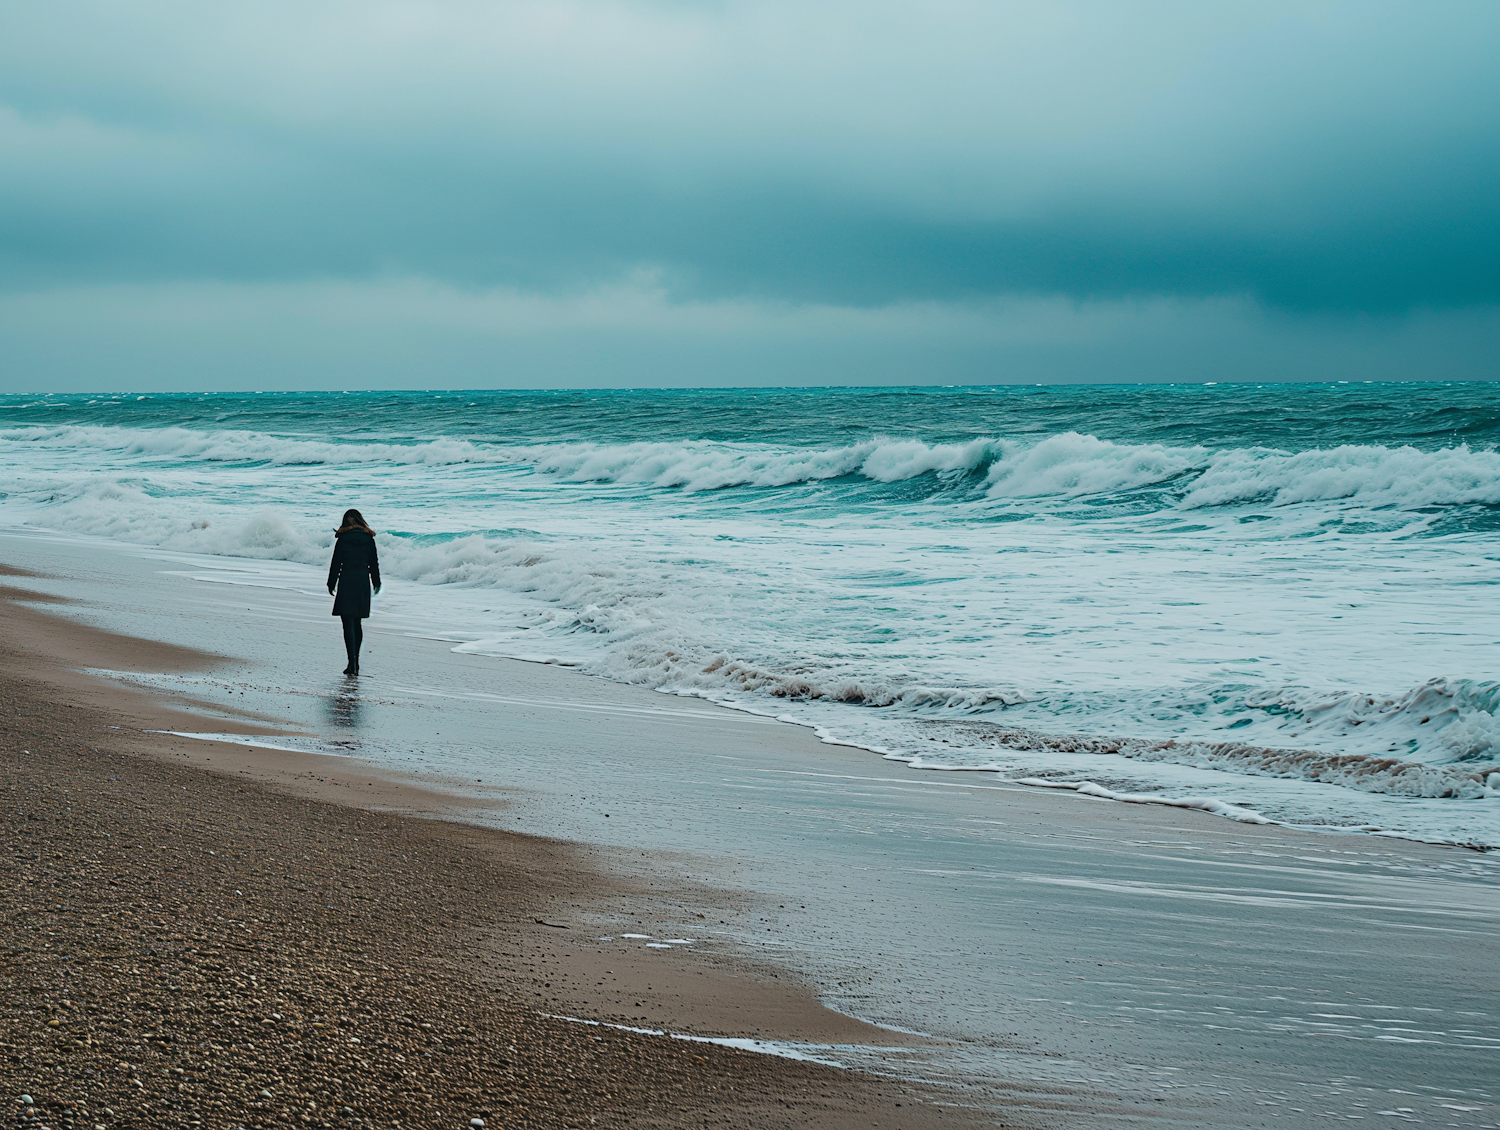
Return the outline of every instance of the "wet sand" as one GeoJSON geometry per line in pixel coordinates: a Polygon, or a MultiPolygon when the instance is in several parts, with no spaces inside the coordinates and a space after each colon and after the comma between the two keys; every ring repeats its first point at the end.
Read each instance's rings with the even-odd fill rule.
{"type": "MultiPolygon", "coordinates": [[[[492,1126],[958,1127],[1015,1123],[1003,1113],[977,1111],[963,1094],[725,1047],[549,1018],[558,1015],[606,1016],[650,1027],[819,1043],[891,1041],[891,1034],[826,1010],[807,986],[771,967],[678,953],[670,963],[587,936],[580,919],[601,907],[645,919],[662,899],[714,909],[715,892],[705,887],[638,888],[590,866],[587,848],[458,823],[467,800],[316,757],[149,733],[203,725],[186,699],[170,704],[77,671],[80,666],[156,671],[208,669],[222,657],[111,633],[47,614],[31,592],[5,592],[0,611],[0,763],[4,763],[4,913],[0,920],[0,1072],[7,1103],[30,1094],[35,1115],[9,1110],[30,1126],[463,1126],[478,1116],[492,1126]]],[[[276,728],[252,716],[227,724],[218,708],[217,727],[270,737],[276,728]]]]}
{"type": "Polygon", "coordinates": [[[152,737],[157,752],[305,795],[528,832],[566,849],[597,882],[542,903],[488,935],[493,951],[516,954],[517,981],[536,1010],[652,1028],[836,1043],[848,1037],[837,1015],[822,1029],[794,1005],[809,984],[838,1010],[941,1036],[879,1056],[818,1047],[814,1053],[914,1078],[951,1080],[962,1101],[984,1098],[1005,1115],[1068,1125],[1319,1125],[1330,1118],[1414,1118],[1472,1128],[1498,1124],[1492,1057],[1500,1041],[1500,1002],[1493,981],[1500,899],[1495,860],[1460,849],[1237,823],[1206,814],[1020,788],[989,774],[933,774],[819,742],[807,730],[550,667],[455,652],[403,618],[396,584],[367,635],[367,675],[354,688],[329,675],[343,660],[315,569],[201,558],[21,532],[0,533],[4,557],[63,578],[14,583],[84,601],[50,608],[68,619],[209,649],[230,640],[235,658],[206,672],[139,680],[205,716],[178,720],[186,731],[284,729],[322,757],[152,737]],[[793,1016],[737,1007],[731,989],[697,992],[699,973],[792,987],[793,1016]]]}

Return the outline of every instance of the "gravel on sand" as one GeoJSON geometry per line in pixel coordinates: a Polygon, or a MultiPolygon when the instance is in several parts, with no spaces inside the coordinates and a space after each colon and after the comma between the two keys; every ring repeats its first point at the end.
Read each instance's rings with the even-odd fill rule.
{"type": "Polygon", "coordinates": [[[526,972],[489,962],[474,940],[532,918],[543,887],[571,881],[546,843],[490,830],[341,806],[151,755],[153,738],[34,675],[39,659],[6,643],[0,650],[0,1127],[479,1127],[679,1127],[956,1127],[1004,1123],[948,1101],[943,1091],[715,1046],[549,1019],[536,1004],[546,987],[516,982],[526,972]]]}

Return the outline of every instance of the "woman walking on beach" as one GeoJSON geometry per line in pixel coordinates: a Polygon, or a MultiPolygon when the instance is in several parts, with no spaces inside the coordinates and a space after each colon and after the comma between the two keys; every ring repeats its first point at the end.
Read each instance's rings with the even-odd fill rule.
{"type": "Polygon", "coordinates": [[[362,642],[362,620],[370,615],[372,591],[379,592],[381,583],[374,533],[357,509],[350,509],[344,514],[340,528],[336,532],[336,541],[327,584],[330,595],[336,595],[331,614],[341,617],[348,662],[343,674],[359,675],[359,653],[362,642]]]}

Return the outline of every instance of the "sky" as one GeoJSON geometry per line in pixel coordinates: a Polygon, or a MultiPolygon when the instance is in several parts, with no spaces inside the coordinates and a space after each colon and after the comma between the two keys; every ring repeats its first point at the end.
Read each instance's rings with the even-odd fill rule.
{"type": "Polygon", "coordinates": [[[1500,9],[1492,0],[1213,3],[689,0],[110,2],[51,1],[0,6],[0,391],[659,386],[811,384],[1494,379],[1500,376],[1500,9]]]}

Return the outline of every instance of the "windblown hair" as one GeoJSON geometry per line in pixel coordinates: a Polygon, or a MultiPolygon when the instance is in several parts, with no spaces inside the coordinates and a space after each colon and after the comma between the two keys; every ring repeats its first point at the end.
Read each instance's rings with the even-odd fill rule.
{"type": "Polygon", "coordinates": [[[340,527],[337,531],[338,535],[353,530],[360,530],[373,536],[374,532],[365,521],[358,509],[350,509],[344,513],[340,527]]]}

